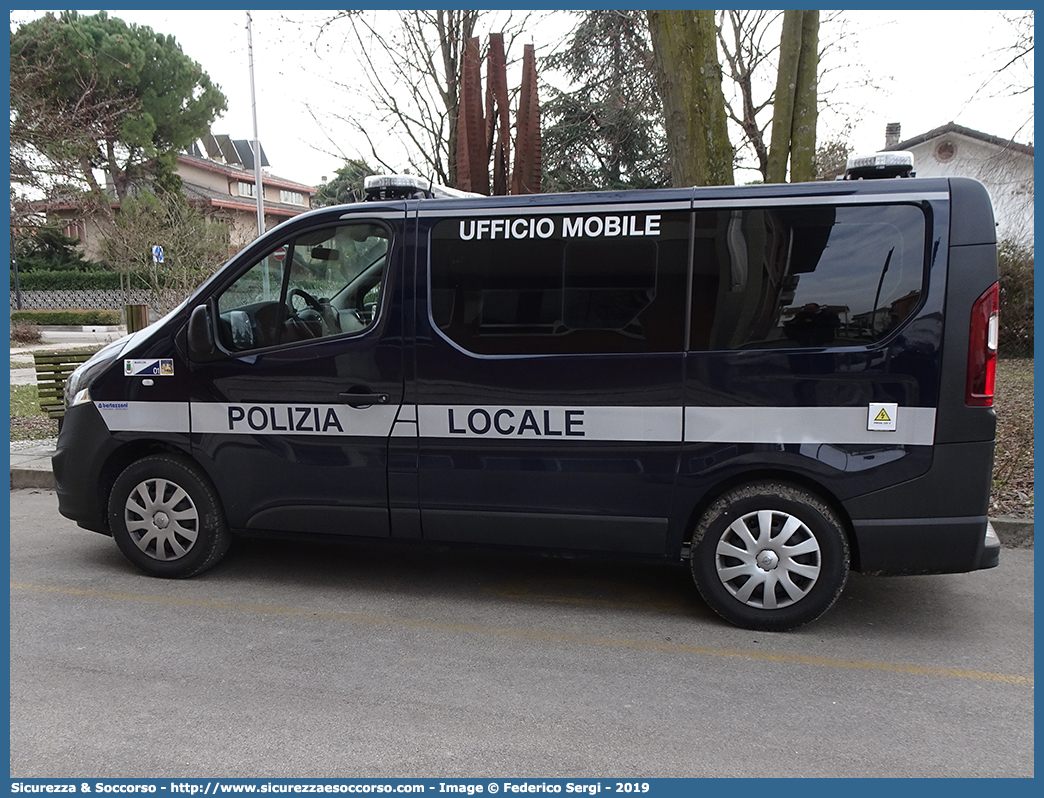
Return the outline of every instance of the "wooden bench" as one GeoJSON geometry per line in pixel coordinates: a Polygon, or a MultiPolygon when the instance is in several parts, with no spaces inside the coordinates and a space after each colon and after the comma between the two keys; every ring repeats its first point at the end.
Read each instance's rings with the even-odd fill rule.
{"type": "Polygon", "coordinates": [[[65,382],[72,371],[92,356],[96,350],[65,350],[63,351],[44,351],[34,352],[34,362],[36,374],[39,406],[49,417],[58,419],[60,428],[65,412],[64,390],[65,382]]]}

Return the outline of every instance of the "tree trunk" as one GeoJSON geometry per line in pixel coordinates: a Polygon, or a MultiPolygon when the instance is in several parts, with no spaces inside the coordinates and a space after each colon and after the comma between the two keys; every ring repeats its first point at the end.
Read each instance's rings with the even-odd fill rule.
{"type": "Polygon", "coordinates": [[[818,50],[819,12],[815,10],[802,11],[801,47],[799,59],[790,138],[790,180],[795,183],[813,181],[816,176],[815,162],[818,89],[818,50]]]}
{"type": "Polygon", "coordinates": [[[438,85],[446,110],[446,119],[448,126],[445,186],[457,187],[457,162],[459,98],[460,62],[459,53],[463,50],[463,46],[455,36],[454,19],[451,11],[447,20],[447,11],[437,10],[435,19],[445,78],[445,86],[438,85]]]}
{"type": "Polygon", "coordinates": [[[695,11],[681,10],[651,11],[647,12],[660,95],[664,106],[672,185],[678,187],[696,185],[733,185],[733,152],[728,136],[726,111],[721,85],[722,76],[717,54],[716,29],[713,11],[695,11]]]}
{"type": "Polygon", "coordinates": [[[787,10],[784,14],[779,55],[773,117],[766,182],[773,183],[786,182],[786,176],[794,114],[795,95],[797,89],[801,44],[803,11],[787,10]]]}
{"type": "Polygon", "coordinates": [[[96,179],[90,157],[86,155],[80,156],[80,167],[82,175],[89,188],[89,193],[96,202],[101,203],[102,199],[106,196],[102,188],[98,183],[96,179]]]}

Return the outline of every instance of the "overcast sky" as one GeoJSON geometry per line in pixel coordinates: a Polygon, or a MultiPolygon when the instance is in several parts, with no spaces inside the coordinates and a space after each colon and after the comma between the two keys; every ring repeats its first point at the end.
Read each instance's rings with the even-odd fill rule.
{"type": "MultiPolygon", "coordinates": [[[[826,110],[821,115],[819,140],[843,135],[845,123],[851,125],[846,138],[858,152],[874,151],[883,147],[885,124],[899,122],[905,139],[951,122],[1023,143],[1032,143],[1032,92],[1017,98],[1004,91],[1004,80],[994,77],[994,70],[1011,57],[1006,50],[1013,42],[1013,30],[996,11],[927,11],[846,11],[845,40],[825,54],[823,88],[834,87],[830,102],[842,105],[843,116],[826,110]]],[[[342,161],[334,153],[367,158],[367,145],[344,127],[338,127],[327,117],[317,120],[305,106],[348,113],[343,92],[334,89],[330,78],[353,81],[353,58],[336,48],[343,37],[335,28],[325,34],[323,59],[312,50],[321,22],[331,12],[257,10],[252,13],[258,133],[275,175],[314,185],[333,174],[342,161]]],[[[214,124],[214,132],[245,139],[253,138],[245,11],[111,10],[110,15],[175,36],[185,53],[198,62],[228,97],[229,110],[214,124]]],[[[569,24],[533,26],[534,42],[539,50],[568,29],[569,24]]],[[[12,11],[12,23],[37,18],[43,11],[12,11]]],[[[1013,76],[1032,86],[1032,74],[1025,70],[1013,76]]]]}

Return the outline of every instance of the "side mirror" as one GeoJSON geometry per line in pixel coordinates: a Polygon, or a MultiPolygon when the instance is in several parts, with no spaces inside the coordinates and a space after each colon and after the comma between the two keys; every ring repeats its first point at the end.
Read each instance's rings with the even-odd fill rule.
{"type": "Polygon", "coordinates": [[[189,358],[192,362],[203,363],[218,359],[220,355],[215,344],[213,325],[209,307],[205,305],[199,305],[192,310],[187,327],[187,346],[189,358]]]}

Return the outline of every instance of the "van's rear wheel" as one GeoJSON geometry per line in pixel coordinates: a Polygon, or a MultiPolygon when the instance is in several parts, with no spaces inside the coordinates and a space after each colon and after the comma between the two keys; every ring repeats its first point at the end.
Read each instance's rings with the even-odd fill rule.
{"type": "Polygon", "coordinates": [[[162,454],[145,457],[131,464],[118,477],[110,494],[108,506],[110,529],[122,553],[137,567],[150,575],[171,578],[183,578],[195,575],[214,565],[228,549],[231,539],[216,492],[206,475],[191,460],[175,455],[162,454]]]}
{"type": "Polygon", "coordinates": [[[833,605],[847,582],[850,557],[848,542],[841,521],[831,507],[809,491],[779,482],[756,482],[733,489],[716,500],[699,519],[693,537],[690,562],[693,578],[702,597],[720,616],[741,627],[764,631],[786,631],[816,620],[833,605]]]}

